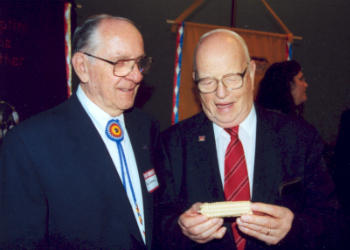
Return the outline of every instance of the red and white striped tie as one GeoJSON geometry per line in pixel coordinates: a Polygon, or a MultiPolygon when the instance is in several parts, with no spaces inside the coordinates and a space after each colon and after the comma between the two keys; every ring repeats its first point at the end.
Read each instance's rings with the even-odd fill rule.
{"type": "MultiPolygon", "coordinates": [[[[238,137],[238,132],[239,126],[232,128],[226,128],[225,131],[229,133],[231,137],[231,140],[226,150],[225,159],[225,168],[224,189],[224,193],[226,201],[245,201],[250,200],[250,191],[248,175],[246,161],[242,144],[238,137]]],[[[238,250],[243,250],[245,246],[246,239],[242,237],[242,233],[237,229],[236,222],[231,225],[233,232],[233,234],[236,244],[238,250]]]]}

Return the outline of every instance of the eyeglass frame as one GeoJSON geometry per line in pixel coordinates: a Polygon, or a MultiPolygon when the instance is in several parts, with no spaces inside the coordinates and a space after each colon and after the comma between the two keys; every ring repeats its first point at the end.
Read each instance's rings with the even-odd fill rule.
{"type": "Polygon", "coordinates": [[[214,77],[207,77],[196,80],[195,81],[195,82],[197,86],[199,85],[199,81],[206,79],[214,79],[216,82],[216,87],[214,91],[210,92],[203,92],[198,88],[199,91],[204,94],[208,94],[216,92],[217,88],[218,88],[219,82],[223,82],[221,83],[229,90],[234,90],[239,89],[243,87],[244,79],[245,76],[248,68],[249,67],[249,63],[247,63],[247,65],[244,71],[241,73],[235,72],[237,73],[230,73],[225,75],[219,79],[218,79],[214,77]],[[242,80],[242,85],[240,87],[236,88],[230,88],[226,86],[223,81],[221,80],[230,75],[237,75],[241,76],[242,80]]]}
{"type": "MultiPolygon", "coordinates": [[[[148,70],[152,67],[153,63],[153,59],[152,57],[142,56],[138,58],[132,59],[122,59],[118,60],[115,62],[109,61],[109,60],[98,57],[85,52],[81,52],[84,54],[91,57],[101,60],[110,64],[114,66],[113,70],[113,74],[119,77],[123,77],[126,76],[131,73],[136,63],[136,60],[140,60],[144,58],[146,58],[150,60],[151,61],[150,66],[150,68],[148,70]],[[114,69],[116,64],[121,61],[132,61],[133,59],[134,63],[130,70],[127,74],[123,75],[116,75],[114,69]]],[[[143,75],[148,73],[149,72],[144,73],[140,71],[141,74],[143,75]]],[[[139,69],[139,64],[138,67],[139,69]]]]}

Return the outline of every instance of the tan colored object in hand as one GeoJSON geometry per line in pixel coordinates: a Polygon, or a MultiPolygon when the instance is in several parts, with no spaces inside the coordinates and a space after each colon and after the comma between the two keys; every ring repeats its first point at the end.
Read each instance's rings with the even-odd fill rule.
{"type": "Polygon", "coordinates": [[[248,201],[225,201],[223,202],[207,203],[203,203],[200,207],[199,213],[205,215],[210,218],[219,217],[238,217],[244,214],[253,214],[250,207],[252,202],[248,201]]]}

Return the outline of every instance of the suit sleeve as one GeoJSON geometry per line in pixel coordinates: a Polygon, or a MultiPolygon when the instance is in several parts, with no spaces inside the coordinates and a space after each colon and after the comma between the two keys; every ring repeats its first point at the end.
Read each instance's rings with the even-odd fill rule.
{"type": "Polygon", "coordinates": [[[179,176],[183,166],[181,153],[179,151],[179,137],[175,136],[167,136],[167,133],[162,133],[162,140],[161,147],[158,151],[161,155],[162,162],[161,167],[161,174],[162,178],[161,186],[163,186],[160,199],[159,206],[160,223],[159,227],[158,236],[159,249],[190,249],[193,242],[182,233],[178,223],[178,219],[181,214],[189,208],[180,198],[180,191],[179,187],[180,183],[176,183],[180,179],[176,178],[176,182],[174,176],[179,176]]]}
{"type": "Polygon", "coordinates": [[[320,135],[317,133],[309,148],[305,162],[304,175],[305,179],[305,183],[301,204],[298,211],[294,211],[294,219],[291,230],[278,246],[282,249],[342,249],[344,241],[344,233],[348,231],[344,221],[344,217],[334,190],[334,185],[325,162],[322,155],[323,149],[323,144],[320,135]]]}
{"type": "Polygon", "coordinates": [[[337,143],[334,150],[334,161],[335,165],[333,171],[333,177],[336,187],[336,191],[342,206],[344,212],[350,221],[350,198],[349,194],[350,186],[350,128],[350,109],[343,112],[340,122],[339,134],[337,139],[337,143]]]}
{"type": "Polygon", "coordinates": [[[45,195],[31,158],[23,142],[16,132],[11,131],[5,136],[0,155],[0,172],[1,176],[0,191],[0,249],[31,249],[46,248],[47,244],[45,237],[47,233],[46,224],[48,214],[45,195]]]}

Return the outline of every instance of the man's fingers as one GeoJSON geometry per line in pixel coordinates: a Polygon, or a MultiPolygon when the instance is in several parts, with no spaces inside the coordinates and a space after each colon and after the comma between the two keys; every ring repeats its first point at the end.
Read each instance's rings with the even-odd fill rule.
{"type": "Polygon", "coordinates": [[[294,215],[288,208],[272,205],[260,203],[254,203],[250,206],[254,214],[246,214],[237,219],[237,223],[240,230],[244,233],[248,235],[263,241],[267,244],[270,245],[276,244],[281,241],[290,230],[294,215]],[[256,215],[261,214],[263,215],[256,215]]]}
{"type": "Polygon", "coordinates": [[[223,237],[227,230],[225,227],[222,227],[224,220],[221,218],[212,218],[208,219],[205,215],[202,215],[198,213],[201,203],[195,203],[194,205],[179,217],[178,223],[184,235],[188,237],[192,240],[198,243],[205,243],[214,239],[220,239],[223,237]]]}
{"type": "Polygon", "coordinates": [[[264,216],[252,215],[244,214],[246,215],[242,215],[239,219],[244,223],[247,223],[262,228],[278,228],[281,226],[282,220],[274,218],[270,216],[264,216]]]}
{"type": "Polygon", "coordinates": [[[275,229],[254,224],[245,223],[243,222],[239,219],[237,219],[237,223],[239,230],[243,232],[245,234],[260,240],[264,242],[268,245],[274,245],[278,243],[281,239],[280,235],[280,231],[279,229],[275,229]]]}
{"type": "Polygon", "coordinates": [[[193,204],[190,209],[188,209],[185,213],[180,216],[178,221],[179,225],[185,228],[189,228],[202,223],[206,222],[208,219],[207,217],[198,213],[201,203],[198,202],[198,203],[193,204]]]}
{"type": "Polygon", "coordinates": [[[206,222],[188,229],[189,234],[197,239],[204,239],[208,238],[214,234],[223,224],[223,219],[220,219],[216,218],[214,219],[210,219],[206,222]]]}
{"type": "Polygon", "coordinates": [[[267,204],[261,203],[252,203],[251,208],[253,212],[264,213],[273,217],[279,218],[283,218],[285,215],[285,211],[282,207],[274,205],[267,204]]]}
{"type": "Polygon", "coordinates": [[[237,225],[240,227],[248,228],[248,229],[261,233],[261,234],[272,235],[272,227],[267,226],[263,226],[256,224],[252,224],[243,222],[239,217],[237,220],[237,225]]]}
{"type": "Polygon", "coordinates": [[[185,212],[188,212],[192,214],[198,214],[199,209],[200,211],[200,205],[201,207],[202,203],[198,202],[194,204],[193,204],[190,209],[185,212]]]}
{"type": "Polygon", "coordinates": [[[182,225],[179,220],[179,224],[184,235],[185,235],[190,238],[190,239],[199,243],[204,243],[209,241],[215,238],[218,239],[222,238],[226,231],[226,229],[219,228],[221,227],[223,223],[223,219],[221,218],[212,218],[203,223],[198,224],[194,226],[187,228],[182,225]]]}
{"type": "Polygon", "coordinates": [[[225,227],[221,227],[220,229],[215,231],[206,242],[207,242],[213,239],[221,239],[225,234],[227,230],[227,228],[225,227]]]}
{"type": "Polygon", "coordinates": [[[192,236],[202,235],[202,234],[206,233],[204,237],[208,237],[207,233],[208,234],[211,234],[215,232],[218,228],[222,226],[223,222],[223,219],[215,218],[211,219],[209,219],[205,222],[197,224],[191,227],[186,227],[179,223],[180,227],[184,230],[185,230],[192,236]]]}
{"type": "Polygon", "coordinates": [[[264,242],[268,245],[274,245],[278,243],[281,239],[276,233],[274,229],[271,229],[270,234],[269,231],[266,227],[263,233],[259,230],[257,231],[250,229],[252,228],[241,226],[239,224],[238,228],[245,234],[260,240],[264,242]]]}
{"type": "Polygon", "coordinates": [[[197,214],[198,215],[189,215],[185,213],[180,216],[178,221],[179,225],[184,227],[185,228],[190,228],[197,225],[204,223],[209,220],[208,219],[206,216],[197,214]]]}

